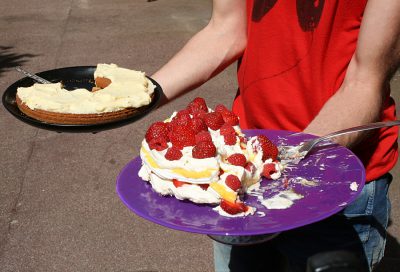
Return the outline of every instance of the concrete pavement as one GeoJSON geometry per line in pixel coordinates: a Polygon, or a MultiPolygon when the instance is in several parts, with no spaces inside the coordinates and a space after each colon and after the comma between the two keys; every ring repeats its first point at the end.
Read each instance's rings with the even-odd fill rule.
{"type": "MultiPolygon", "coordinates": [[[[160,118],[185,105],[196,96],[203,96],[211,106],[221,103],[229,106],[236,92],[235,66],[232,66],[214,79],[192,92],[153,112],[138,122],[123,127],[94,134],[88,133],[58,133],[35,128],[17,120],[0,106],[0,271],[212,271],[213,267],[211,241],[206,236],[186,233],[165,228],[142,219],[131,212],[122,204],[115,191],[115,179],[125,164],[138,154],[140,143],[144,136],[144,127],[160,118]]],[[[181,0],[136,1],[74,0],[66,1],[34,0],[10,1],[0,0],[0,90],[2,94],[8,86],[22,77],[13,68],[20,65],[34,73],[61,67],[92,65],[99,63],[116,63],[121,66],[141,70],[151,74],[170,58],[194,33],[206,24],[211,12],[211,1],[181,0]]],[[[400,247],[397,240],[400,236],[399,171],[398,165],[393,172],[395,178],[391,189],[393,211],[386,256],[379,271],[397,271],[396,266],[400,265],[400,247]]],[[[393,82],[394,94],[399,102],[400,77],[396,76],[393,82]]]]}

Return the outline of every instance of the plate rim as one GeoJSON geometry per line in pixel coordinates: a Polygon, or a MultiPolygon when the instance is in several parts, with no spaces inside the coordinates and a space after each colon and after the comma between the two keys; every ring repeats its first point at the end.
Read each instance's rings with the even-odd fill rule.
{"type": "MultiPolygon", "coordinates": [[[[60,132],[90,132],[94,133],[123,126],[137,121],[154,110],[157,109],[161,101],[163,91],[159,83],[149,76],[145,76],[156,86],[154,92],[154,98],[150,104],[145,109],[139,113],[121,120],[117,120],[105,123],[93,124],[64,124],[48,123],[29,117],[20,111],[15,102],[17,89],[24,82],[32,82],[31,84],[35,83],[35,81],[28,77],[24,77],[17,80],[7,87],[2,96],[2,104],[10,114],[18,120],[37,128],[60,132]],[[11,104],[7,99],[13,99],[15,104],[11,104]]],[[[34,73],[39,76],[46,77],[47,74],[52,73],[58,73],[69,70],[72,72],[75,70],[80,70],[84,71],[93,69],[94,71],[97,66],[77,66],[63,67],[34,73]]]]}

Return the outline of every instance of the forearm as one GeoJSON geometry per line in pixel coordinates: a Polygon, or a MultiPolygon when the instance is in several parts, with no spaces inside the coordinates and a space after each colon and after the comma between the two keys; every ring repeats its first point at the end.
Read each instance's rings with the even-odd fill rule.
{"type": "Polygon", "coordinates": [[[211,19],[207,26],[190,39],[186,45],[165,65],[152,76],[162,87],[165,94],[168,99],[174,98],[200,85],[218,73],[236,60],[242,53],[246,44],[246,32],[245,11],[244,0],[215,0],[219,3],[214,4],[213,14],[211,19]],[[225,10],[230,1],[231,1],[230,10],[225,10]]]}
{"type": "MultiPolygon", "coordinates": [[[[321,136],[336,131],[347,128],[361,125],[373,122],[379,121],[385,97],[387,96],[387,81],[379,79],[368,73],[364,74],[360,72],[360,64],[353,59],[349,66],[345,80],[335,95],[331,97],[311,123],[307,127],[303,132],[321,136]]],[[[354,133],[337,138],[336,142],[349,147],[356,145],[367,133],[354,133]]]]}
{"type": "MultiPolygon", "coordinates": [[[[400,25],[400,20],[398,14],[400,14],[400,2],[397,0],[370,0],[367,5],[361,27],[357,47],[354,55],[347,70],[344,82],[340,88],[336,93],[324,106],[315,118],[304,131],[316,135],[323,135],[338,130],[368,123],[380,120],[380,116],[388,89],[389,80],[399,63],[399,55],[400,49],[399,45],[400,25]]],[[[366,133],[358,133],[338,138],[339,143],[349,146],[356,144],[366,133]]]]}

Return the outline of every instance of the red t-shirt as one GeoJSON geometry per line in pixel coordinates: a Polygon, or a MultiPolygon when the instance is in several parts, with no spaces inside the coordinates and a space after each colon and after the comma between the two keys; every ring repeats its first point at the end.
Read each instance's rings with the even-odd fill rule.
{"type": "MultiPolygon", "coordinates": [[[[317,114],[330,97],[338,90],[342,83],[349,63],[355,50],[358,35],[366,0],[350,1],[331,0],[327,1],[291,0],[247,0],[248,26],[248,45],[239,63],[238,76],[239,90],[233,104],[233,111],[240,116],[240,124],[243,128],[276,129],[295,131],[302,131],[317,114]]],[[[365,165],[368,181],[375,179],[387,172],[395,165],[398,156],[397,143],[398,131],[397,127],[380,129],[378,133],[353,150],[365,165]]],[[[382,114],[382,120],[395,120],[395,105],[393,99],[387,96],[382,114]]]]}

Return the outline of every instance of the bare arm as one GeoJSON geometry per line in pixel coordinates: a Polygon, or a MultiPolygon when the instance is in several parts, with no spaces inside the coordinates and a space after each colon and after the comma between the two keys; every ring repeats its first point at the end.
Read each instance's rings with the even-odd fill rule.
{"type": "MultiPolygon", "coordinates": [[[[379,120],[384,98],[387,94],[389,81],[399,63],[400,57],[400,1],[396,0],[369,0],[364,14],[356,50],[350,63],[343,83],[338,91],[324,106],[316,117],[305,130],[305,132],[317,135],[323,135],[338,130],[377,121],[379,120]]],[[[345,137],[339,138],[339,143],[349,146],[356,144],[364,134],[351,134],[345,137]]]]}
{"type": "Polygon", "coordinates": [[[200,85],[221,71],[238,58],[242,53],[246,45],[246,6],[244,0],[214,0],[212,16],[207,26],[190,39],[186,45],[165,65],[152,76],[162,87],[168,100],[174,98],[200,85]]]}

